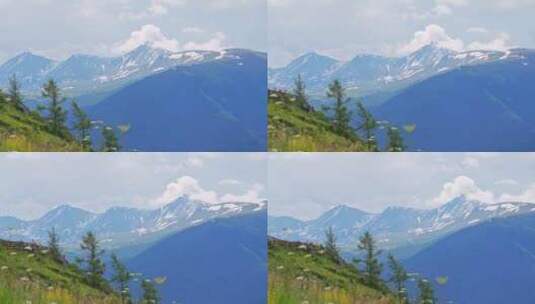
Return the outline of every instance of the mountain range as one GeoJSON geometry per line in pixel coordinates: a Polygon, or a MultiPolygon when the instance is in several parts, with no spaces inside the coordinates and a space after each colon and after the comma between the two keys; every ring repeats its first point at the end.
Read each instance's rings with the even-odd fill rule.
{"type": "Polygon", "coordinates": [[[289,217],[280,217],[270,216],[268,229],[269,235],[283,240],[323,243],[326,229],[331,226],[337,237],[338,243],[343,249],[354,248],[361,235],[366,231],[370,231],[375,237],[382,248],[393,249],[408,246],[421,246],[455,231],[495,218],[535,212],[535,204],[511,202],[488,204],[461,196],[437,208],[425,210],[401,207],[389,207],[379,214],[370,213],[344,205],[338,206],[326,212],[316,219],[304,221],[289,217]]]}
{"type": "Polygon", "coordinates": [[[16,75],[20,82],[24,93],[31,97],[40,97],[41,87],[48,79],[55,79],[68,96],[76,96],[99,91],[111,90],[137,79],[166,70],[175,66],[186,65],[232,58],[236,57],[231,50],[215,51],[188,51],[174,52],[144,44],[125,54],[115,57],[103,57],[81,54],[75,54],[62,61],[58,61],[28,52],[22,53],[0,65],[0,87],[6,86],[8,80],[12,75],[16,75]]]}
{"type": "Polygon", "coordinates": [[[461,66],[473,65],[512,58],[518,58],[521,54],[521,50],[512,50],[507,52],[497,51],[466,51],[460,52],[440,47],[435,44],[429,44],[408,55],[400,57],[390,57],[377,55],[361,54],[348,61],[342,61],[316,53],[308,53],[297,58],[284,67],[269,69],[269,87],[275,89],[292,89],[296,76],[301,75],[311,95],[317,98],[325,98],[325,92],[329,83],[336,79],[343,83],[351,96],[360,97],[387,91],[395,91],[437,74],[452,70],[461,66]]]}
{"type": "Polygon", "coordinates": [[[211,204],[189,198],[185,196],[160,208],[152,210],[117,207],[109,209],[103,213],[95,213],[67,205],[63,205],[53,209],[38,219],[27,221],[11,217],[0,217],[0,239],[24,241],[35,241],[46,245],[49,230],[55,228],[61,241],[61,246],[69,250],[77,249],[84,234],[89,231],[95,233],[101,241],[102,247],[110,249],[152,243],[164,237],[182,230],[208,221],[212,219],[241,215],[257,212],[266,208],[266,202],[254,203],[227,203],[211,204]]]}

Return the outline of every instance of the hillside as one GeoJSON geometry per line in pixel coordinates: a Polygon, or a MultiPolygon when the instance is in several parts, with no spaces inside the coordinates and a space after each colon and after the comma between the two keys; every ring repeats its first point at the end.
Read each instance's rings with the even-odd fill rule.
{"type": "Polygon", "coordinates": [[[358,274],[354,268],[346,264],[338,265],[332,257],[326,255],[321,246],[304,243],[294,243],[271,239],[269,243],[269,281],[268,304],[298,304],[302,303],[317,304],[329,303],[346,304],[380,304],[395,303],[392,298],[362,284],[358,278],[358,274]]]}
{"type": "Polygon", "coordinates": [[[419,82],[403,91],[372,111],[377,116],[400,125],[410,122],[415,124],[417,132],[407,139],[408,146],[418,150],[451,152],[458,151],[532,151],[535,147],[535,105],[532,100],[535,93],[533,82],[535,75],[535,51],[527,50],[514,50],[507,58],[477,65],[460,67],[419,82]]]}
{"type": "Polygon", "coordinates": [[[162,240],[127,262],[131,271],[143,273],[147,277],[165,277],[165,283],[158,287],[164,303],[203,303],[234,304],[266,304],[267,252],[266,237],[267,215],[265,210],[247,215],[213,220],[177,233],[162,240]]]}
{"type": "Polygon", "coordinates": [[[66,266],[59,263],[52,258],[45,247],[24,243],[0,241],[0,303],[5,304],[35,303],[80,304],[120,304],[119,300],[114,296],[92,288],[83,282],[82,275],[73,265],[66,266]]]}
{"type": "Polygon", "coordinates": [[[164,152],[194,151],[213,152],[236,151],[266,151],[266,94],[267,90],[266,77],[266,58],[265,54],[244,50],[227,50],[227,57],[219,60],[175,67],[165,71],[142,79],[116,92],[96,105],[87,108],[88,115],[94,120],[102,120],[111,126],[128,125],[130,130],[120,139],[125,150],[153,151],[164,152]]]}
{"type": "Polygon", "coordinates": [[[337,151],[342,152],[361,151],[365,151],[365,147],[361,143],[339,135],[333,132],[332,123],[326,118],[324,114],[314,110],[307,112],[295,104],[295,99],[289,94],[279,91],[270,91],[269,95],[268,110],[268,130],[269,150],[279,152],[301,151],[308,152],[332,152],[337,151]]]}
{"type": "Polygon", "coordinates": [[[481,224],[462,230],[442,239],[409,259],[404,263],[408,268],[423,274],[424,276],[435,279],[439,277],[447,278],[447,282],[437,289],[437,294],[441,303],[472,304],[492,304],[511,303],[524,304],[535,303],[535,294],[532,288],[535,277],[535,218],[533,214],[490,220],[481,224]]]}
{"type": "Polygon", "coordinates": [[[46,122],[40,117],[30,112],[25,112],[20,110],[9,104],[3,102],[3,97],[0,95],[0,152],[12,151],[27,152],[46,152],[50,151],[59,152],[72,152],[81,151],[81,147],[74,141],[67,139],[61,138],[46,131],[46,122]]]}

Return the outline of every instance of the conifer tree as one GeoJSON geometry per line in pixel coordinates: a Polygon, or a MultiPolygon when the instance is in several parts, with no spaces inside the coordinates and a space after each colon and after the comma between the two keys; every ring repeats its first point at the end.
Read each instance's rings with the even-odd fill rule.
{"type": "Polygon", "coordinates": [[[111,259],[112,266],[114,270],[114,274],[111,280],[112,282],[116,283],[121,300],[121,304],[131,304],[132,302],[131,295],[129,289],[129,284],[132,279],[132,274],[128,271],[126,267],[118,258],[115,254],[112,254],[111,259]]]}
{"type": "Polygon", "coordinates": [[[325,232],[325,242],[324,246],[327,254],[337,260],[335,261],[339,264],[340,260],[339,250],[336,243],[337,241],[336,236],[331,226],[325,232]]]}
{"type": "Polygon", "coordinates": [[[83,239],[80,247],[86,256],[80,260],[82,267],[85,265],[86,277],[88,284],[96,288],[103,289],[107,289],[107,284],[105,278],[104,280],[105,265],[102,259],[103,253],[104,255],[104,250],[101,250],[98,240],[92,232],[87,232],[83,239]]]}
{"type": "Polygon", "coordinates": [[[345,91],[342,85],[339,80],[335,80],[328,86],[327,97],[335,99],[334,112],[334,128],[337,133],[343,136],[350,138],[354,137],[353,131],[350,126],[351,114],[347,108],[347,104],[350,100],[345,97],[345,91]]]}
{"type": "Polygon", "coordinates": [[[360,118],[361,122],[357,129],[358,130],[362,130],[364,133],[364,137],[366,140],[366,144],[369,151],[377,151],[377,144],[376,139],[374,133],[375,130],[378,126],[377,122],[373,116],[364,106],[362,102],[357,102],[357,113],[360,118]]]}
{"type": "Polygon", "coordinates": [[[376,243],[371,234],[367,231],[360,239],[358,246],[358,249],[364,252],[364,259],[356,261],[364,264],[364,280],[367,285],[374,288],[381,290],[385,289],[384,283],[381,278],[382,266],[379,260],[379,256],[381,253],[381,251],[377,249],[376,243]]]}
{"type": "Polygon", "coordinates": [[[420,279],[418,282],[419,295],[417,304],[435,304],[437,300],[436,299],[435,297],[433,288],[431,284],[428,280],[424,279],[420,279]]]}
{"type": "Polygon", "coordinates": [[[42,97],[49,99],[49,102],[46,109],[47,109],[48,115],[47,119],[49,120],[52,133],[63,137],[67,134],[65,124],[67,118],[67,114],[66,110],[62,106],[65,100],[61,95],[60,90],[55,81],[51,79],[44,86],[42,90],[42,97]]]}
{"type": "Polygon", "coordinates": [[[74,118],[75,118],[74,127],[77,133],[77,139],[81,146],[83,150],[87,150],[91,148],[91,141],[90,137],[91,121],[88,117],[86,113],[80,108],[76,101],[72,101],[72,106],[74,118]]]}
{"type": "Polygon", "coordinates": [[[390,281],[394,284],[395,288],[395,292],[398,300],[398,303],[403,304],[409,304],[409,301],[407,291],[405,287],[405,284],[409,277],[406,271],[399,261],[396,260],[394,256],[390,254],[388,257],[388,263],[391,270],[392,274],[390,281]]]}
{"type": "Polygon", "coordinates": [[[59,236],[56,231],[55,227],[53,227],[48,233],[48,243],[47,245],[49,249],[49,251],[54,260],[58,261],[56,262],[64,263],[65,261],[64,257],[61,251],[60,244],[59,246],[60,239],[59,241],[59,236]]]}
{"type": "Polygon", "coordinates": [[[299,74],[296,79],[294,83],[294,89],[293,94],[295,95],[296,101],[299,107],[304,110],[307,111],[311,111],[312,109],[308,102],[308,98],[306,94],[306,86],[302,78],[301,74],[299,74]]]}
{"type": "Polygon", "coordinates": [[[388,141],[387,151],[390,152],[403,152],[406,148],[403,142],[403,139],[400,132],[398,128],[394,127],[389,127],[387,133],[388,138],[389,142],[388,141]]]}
{"type": "Polygon", "coordinates": [[[26,108],[23,101],[23,98],[20,87],[20,83],[16,77],[16,75],[12,75],[9,79],[9,84],[7,94],[8,99],[9,97],[9,102],[12,104],[18,109],[22,111],[26,111],[26,108]]]}
{"type": "Polygon", "coordinates": [[[113,128],[109,126],[104,126],[102,129],[103,144],[101,150],[104,152],[116,152],[120,151],[121,148],[119,144],[119,141],[115,132],[113,128]]]}
{"type": "Polygon", "coordinates": [[[143,295],[141,300],[141,304],[159,304],[161,300],[158,294],[158,292],[154,284],[151,280],[146,279],[142,281],[141,286],[143,291],[143,295]]]}

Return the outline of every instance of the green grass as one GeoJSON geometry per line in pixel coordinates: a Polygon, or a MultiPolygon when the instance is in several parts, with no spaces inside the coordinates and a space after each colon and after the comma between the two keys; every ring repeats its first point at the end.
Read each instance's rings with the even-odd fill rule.
{"type": "Polygon", "coordinates": [[[14,151],[25,152],[69,152],[82,151],[80,145],[72,140],[62,138],[48,132],[46,126],[46,122],[35,113],[22,111],[9,104],[4,103],[0,103],[0,152],[14,151]]]}
{"type": "Polygon", "coordinates": [[[333,130],[332,123],[327,119],[323,113],[316,111],[307,112],[296,105],[294,99],[291,95],[281,92],[270,91],[269,95],[268,112],[268,124],[269,150],[275,152],[290,152],[294,151],[311,152],[341,152],[366,151],[366,147],[359,141],[350,139],[337,134],[333,130]]]}
{"type": "Polygon", "coordinates": [[[60,304],[119,304],[120,302],[116,296],[93,288],[85,284],[81,273],[74,265],[59,263],[53,259],[44,247],[32,246],[31,250],[25,248],[29,244],[0,241],[0,304],[24,304],[28,303],[37,304],[49,304],[53,303],[60,304]]]}
{"type": "Polygon", "coordinates": [[[327,303],[340,304],[386,304],[395,303],[393,298],[363,284],[358,272],[353,266],[343,263],[339,264],[330,256],[326,254],[321,246],[302,243],[293,243],[276,240],[269,240],[269,279],[268,304],[323,304],[327,303]]]}

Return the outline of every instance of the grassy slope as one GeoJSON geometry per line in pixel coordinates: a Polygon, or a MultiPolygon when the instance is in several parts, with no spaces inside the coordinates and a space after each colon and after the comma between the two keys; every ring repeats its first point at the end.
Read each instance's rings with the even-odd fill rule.
{"type": "Polygon", "coordinates": [[[342,136],[335,134],[332,130],[332,125],[321,112],[307,112],[296,106],[293,102],[293,98],[288,94],[280,92],[269,92],[268,115],[269,150],[276,152],[292,151],[321,152],[330,152],[337,151],[341,152],[362,151],[366,150],[361,142],[351,140],[342,136]]]}
{"type": "Polygon", "coordinates": [[[332,258],[325,254],[321,246],[301,243],[293,243],[276,240],[270,240],[269,245],[269,304],[323,304],[327,303],[340,304],[386,304],[395,303],[392,298],[362,284],[358,278],[358,273],[354,268],[346,264],[342,265],[336,264],[332,258]]]}
{"type": "Polygon", "coordinates": [[[23,249],[29,245],[22,243],[8,243],[0,240],[0,304],[16,304],[27,303],[38,304],[42,303],[73,304],[117,304],[121,302],[113,295],[107,294],[90,287],[83,282],[81,274],[75,267],[61,264],[52,259],[43,247],[32,246],[32,250],[23,249]]]}
{"type": "Polygon", "coordinates": [[[79,145],[73,141],[69,141],[54,135],[46,131],[45,123],[42,119],[31,114],[19,110],[8,104],[0,104],[0,152],[12,151],[29,152],[57,152],[80,151],[81,149],[79,145]]]}

